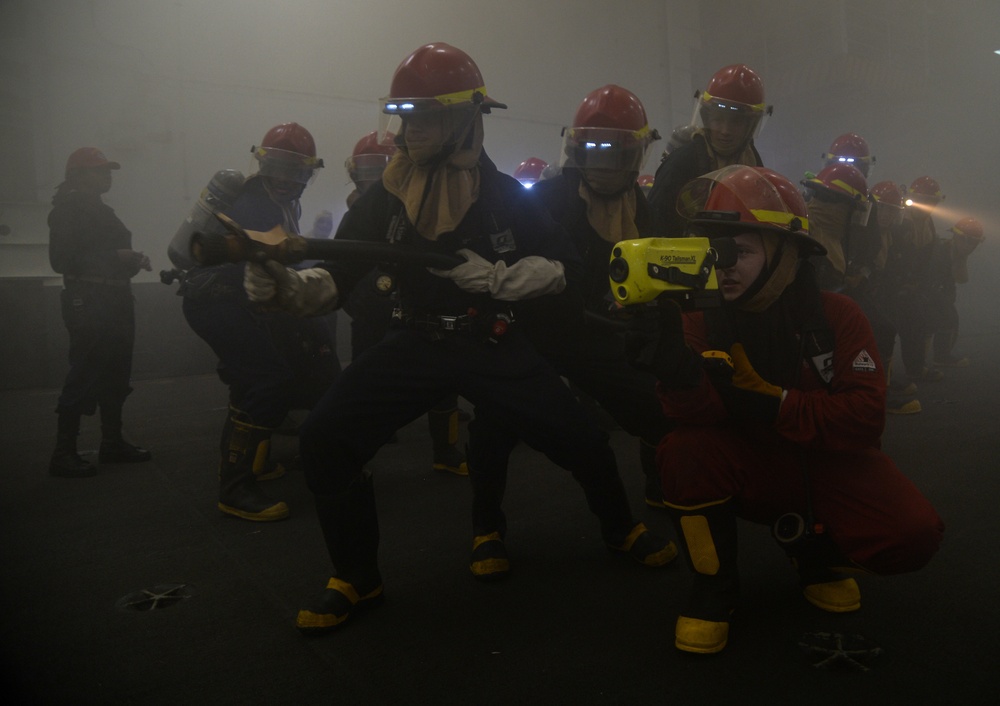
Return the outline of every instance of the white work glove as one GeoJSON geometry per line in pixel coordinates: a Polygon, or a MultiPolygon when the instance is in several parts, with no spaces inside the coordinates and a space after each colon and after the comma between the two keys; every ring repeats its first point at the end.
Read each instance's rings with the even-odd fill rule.
{"type": "Polygon", "coordinates": [[[566,286],[564,268],[561,262],[535,256],[525,257],[508,267],[503,261],[492,263],[468,249],[461,249],[456,252],[466,258],[466,262],[448,270],[427,268],[432,274],[451,279],[464,291],[475,293],[489,293],[496,299],[504,301],[520,301],[548,294],[561,292],[566,286]]]}
{"type": "Polygon", "coordinates": [[[313,268],[302,270],[291,269],[273,260],[267,260],[264,264],[248,263],[244,275],[244,288],[251,301],[263,303],[274,302],[290,313],[299,317],[316,316],[330,312],[337,307],[339,297],[336,286],[328,271],[321,268],[313,268]]]}

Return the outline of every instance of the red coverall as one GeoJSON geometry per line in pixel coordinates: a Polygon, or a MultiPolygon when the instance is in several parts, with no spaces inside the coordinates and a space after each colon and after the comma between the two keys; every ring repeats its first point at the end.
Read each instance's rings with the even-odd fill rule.
{"type": "MultiPolygon", "coordinates": [[[[688,507],[732,497],[740,518],[769,525],[786,512],[806,513],[805,470],[808,476],[814,516],[847,559],[876,574],[904,573],[922,568],[938,549],[945,525],[929,502],[879,447],[885,419],[885,372],[878,356],[871,328],[857,304],[845,296],[823,291],[822,300],[826,321],[835,338],[832,381],[827,386],[806,360],[795,388],[787,390],[775,424],[732,420],[707,374],[703,372],[699,388],[669,389],[658,384],[657,389],[665,414],[679,424],[660,444],[657,457],[662,477],[664,499],[669,503],[688,507]]],[[[687,344],[697,353],[710,349],[704,316],[698,311],[683,316],[687,344]]],[[[753,364],[754,351],[746,351],[753,364]]]]}

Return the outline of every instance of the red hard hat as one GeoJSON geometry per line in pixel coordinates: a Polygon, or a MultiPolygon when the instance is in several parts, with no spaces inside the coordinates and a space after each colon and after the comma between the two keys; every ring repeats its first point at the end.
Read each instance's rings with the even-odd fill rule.
{"type": "Polygon", "coordinates": [[[396,136],[392,133],[387,133],[380,141],[378,131],[372,131],[360,139],[355,145],[352,152],[352,156],[356,157],[360,155],[375,154],[381,154],[391,157],[397,151],[397,147],[394,141],[396,136]]]}
{"type": "Polygon", "coordinates": [[[295,122],[279,124],[273,127],[266,133],[260,145],[252,147],[252,153],[260,164],[260,175],[306,184],[314,177],[315,170],[324,166],[323,160],[316,157],[316,148],[311,132],[295,122]]]}
{"type": "Polygon", "coordinates": [[[301,155],[305,157],[316,157],[316,149],[314,140],[310,132],[299,124],[293,122],[276,125],[266,133],[261,143],[261,147],[280,150],[301,155]]]}
{"type": "Polygon", "coordinates": [[[678,211],[684,216],[691,219],[691,223],[731,230],[734,235],[749,229],[771,232],[793,237],[802,247],[802,255],[825,254],[825,248],[810,237],[806,204],[794,184],[785,177],[767,168],[741,165],[733,165],[705,175],[688,183],[683,189],[678,199],[678,211]]]}
{"type": "Polygon", "coordinates": [[[572,126],[564,131],[564,153],[566,160],[563,166],[578,168],[602,168],[629,171],[639,171],[645,160],[646,150],[650,143],[659,138],[659,134],[649,128],[645,109],[638,97],[630,91],[617,85],[609,84],[591,92],[583,99],[576,112],[572,126]]]}
{"type": "Polygon", "coordinates": [[[851,164],[861,169],[860,164],[867,165],[874,161],[867,141],[862,137],[854,133],[845,133],[834,140],[829,149],[822,157],[826,162],[838,162],[851,164]]]}
{"type": "Polygon", "coordinates": [[[439,42],[422,46],[409,55],[397,68],[393,76],[388,97],[382,100],[384,113],[404,115],[417,111],[439,109],[458,106],[479,105],[484,113],[489,113],[491,108],[507,108],[504,104],[499,103],[488,97],[482,74],[472,58],[463,51],[448,44],[439,42]]]}
{"type": "Polygon", "coordinates": [[[115,170],[120,169],[120,164],[116,162],[108,160],[105,156],[102,151],[94,147],[84,147],[76,150],[68,157],[65,169],[67,177],[71,170],[77,169],[106,167],[115,170]]]}
{"type": "Polygon", "coordinates": [[[866,140],[861,136],[855,133],[846,133],[836,137],[824,157],[828,159],[836,158],[842,156],[851,157],[855,159],[862,159],[869,158],[871,154],[869,146],[866,140]]]}
{"type": "Polygon", "coordinates": [[[871,187],[870,192],[871,196],[879,203],[900,208],[903,206],[903,198],[902,193],[897,185],[891,181],[882,181],[871,187]]]}
{"type": "Polygon", "coordinates": [[[944,198],[939,183],[934,179],[928,176],[921,176],[914,180],[907,189],[907,193],[912,196],[918,196],[939,201],[944,198]]]}
{"type": "Polygon", "coordinates": [[[394,133],[389,132],[379,141],[379,131],[372,131],[361,138],[354,146],[351,157],[346,160],[345,166],[351,179],[356,182],[365,181],[376,181],[381,178],[382,173],[390,160],[397,150],[394,133]]]}
{"type": "Polygon", "coordinates": [[[867,198],[868,194],[867,184],[863,173],[857,168],[851,165],[837,162],[824,167],[815,177],[802,181],[803,185],[816,189],[822,189],[830,193],[839,195],[851,200],[862,200],[867,198]]]}
{"type": "Polygon", "coordinates": [[[521,182],[524,186],[529,186],[542,179],[542,172],[549,166],[547,162],[535,157],[530,157],[520,163],[513,173],[514,178],[521,182]]]}
{"type": "Polygon", "coordinates": [[[957,222],[950,230],[956,235],[964,236],[981,242],[985,238],[982,223],[976,219],[969,217],[964,217],[957,222]]]}
{"type": "Polygon", "coordinates": [[[696,94],[696,106],[692,121],[693,125],[705,127],[712,148],[721,154],[732,155],[741,150],[759,133],[765,119],[772,111],[771,107],[766,105],[763,84],[756,72],[743,64],[735,64],[723,68],[714,74],[706,90],[696,94]],[[722,141],[721,133],[716,134],[716,130],[723,130],[725,125],[732,133],[729,138],[722,141]]]}
{"type": "Polygon", "coordinates": [[[783,203],[789,212],[800,219],[802,230],[808,234],[808,208],[801,193],[791,181],[774,170],[764,167],[755,167],[754,169],[764,176],[779,195],[783,203]]]}
{"type": "Polygon", "coordinates": [[[648,131],[648,123],[644,106],[635,94],[617,85],[609,84],[593,91],[584,98],[576,112],[572,127],[609,128],[639,132],[648,131]]]}
{"type": "Polygon", "coordinates": [[[765,108],[765,97],[763,84],[758,74],[744,64],[734,64],[722,68],[713,75],[706,90],[702,93],[701,100],[706,103],[714,99],[732,103],[740,104],[757,112],[763,112],[765,108]]]}

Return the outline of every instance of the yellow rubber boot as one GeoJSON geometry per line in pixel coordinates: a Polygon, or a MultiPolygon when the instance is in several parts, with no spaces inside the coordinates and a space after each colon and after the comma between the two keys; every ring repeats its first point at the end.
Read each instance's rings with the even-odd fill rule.
{"type": "Polygon", "coordinates": [[[722,500],[691,506],[681,506],[667,502],[666,506],[679,536],[683,541],[690,568],[694,575],[690,597],[675,626],[675,647],[682,651],[700,654],[713,654],[722,651],[728,643],[730,620],[738,598],[739,588],[737,561],[737,538],[735,513],[730,497],[722,500]]]}
{"type": "Polygon", "coordinates": [[[845,578],[837,580],[805,585],[803,589],[803,595],[809,603],[827,612],[840,613],[858,611],[861,606],[861,599],[859,586],[854,578],[845,578]]]}
{"type": "Polygon", "coordinates": [[[483,581],[496,581],[507,577],[510,571],[510,561],[503,540],[499,532],[495,532],[474,537],[470,561],[470,570],[476,579],[483,581]]]}
{"type": "Polygon", "coordinates": [[[259,450],[270,439],[271,429],[257,426],[235,419],[231,416],[224,427],[222,444],[223,454],[219,470],[219,498],[217,507],[223,513],[246,520],[261,522],[283,520],[289,516],[289,507],[283,502],[269,500],[259,486],[254,469],[259,450]]]}

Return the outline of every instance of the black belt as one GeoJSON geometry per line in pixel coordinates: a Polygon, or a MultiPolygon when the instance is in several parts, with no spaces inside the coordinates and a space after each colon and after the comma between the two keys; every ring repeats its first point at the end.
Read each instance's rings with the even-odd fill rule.
{"type": "Polygon", "coordinates": [[[509,311],[494,313],[485,316],[475,313],[454,316],[444,315],[409,314],[395,308],[392,319],[411,329],[432,334],[436,338],[459,333],[469,333],[481,335],[495,342],[506,333],[509,325],[513,323],[513,316],[509,311]]]}
{"type": "Polygon", "coordinates": [[[81,282],[111,286],[129,286],[130,280],[124,280],[101,277],[97,276],[81,275],[64,275],[64,281],[70,281],[81,282]]]}
{"type": "Polygon", "coordinates": [[[407,315],[400,313],[398,319],[407,327],[422,331],[437,332],[472,332],[478,329],[483,323],[480,317],[468,314],[459,316],[427,315],[407,315]]]}

